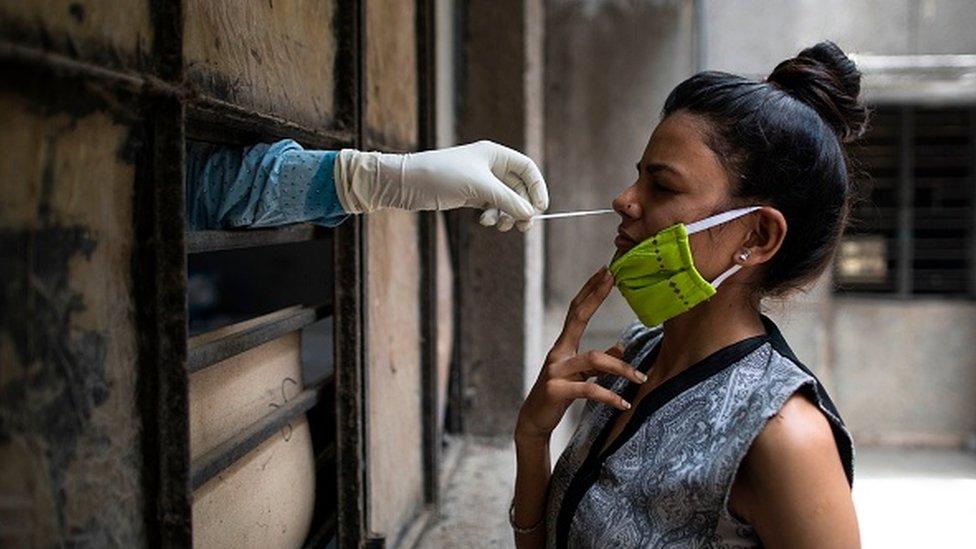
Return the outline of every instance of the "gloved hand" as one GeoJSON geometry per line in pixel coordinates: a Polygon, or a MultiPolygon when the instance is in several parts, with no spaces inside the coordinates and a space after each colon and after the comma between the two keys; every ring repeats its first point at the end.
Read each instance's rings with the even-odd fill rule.
{"type": "Polygon", "coordinates": [[[467,145],[410,154],[389,154],[343,149],[336,159],[334,174],[338,199],[348,213],[364,213],[386,208],[409,210],[443,210],[464,207],[485,208],[479,221],[486,226],[497,225],[499,230],[506,231],[516,224],[523,232],[531,226],[531,216],[548,208],[548,194],[545,182],[538,168],[530,158],[516,151],[489,141],[481,141],[467,145]]]}

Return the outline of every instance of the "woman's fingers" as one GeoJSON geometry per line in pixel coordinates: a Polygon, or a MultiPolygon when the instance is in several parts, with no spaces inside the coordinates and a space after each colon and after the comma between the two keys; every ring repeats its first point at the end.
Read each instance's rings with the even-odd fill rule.
{"type": "Polygon", "coordinates": [[[571,304],[564,326],[556,345],[562,349],[575,351],[578,347],[581,338],[589,321],[592,316],[609,294],[613,287],[613,278],[609,270],[603,268],[589,280],[571,304]]]}
{"type": "Polygon", "coordinates": [[[570,303],[570,309],[577,306],[580,303],[587,297],[604,281],[604,277],[610,273],[608,269],[605,265],[590,277],[570,303]]]}
{"type": "Polygon", "coordinates": [[[646,381],[646,375],[636,369],[631,365],[617,358],[598,351],[592,350],[577,356],[565,362],[569,374],[581,374],[587,377],[603,373],[607,373],[623,377],[639,384],[646,381]]]}
{"type": "Polygon", "coordinates": [[[612,391],[595,383],[589,382],[575,382],[563,380],[557,382],[552,382],[553,386],[551,390],[555,396],[561,400],[566,400],[585,399],[603,403],[621,410],[627,410],[632,406],[621,397],[612,391]]]}

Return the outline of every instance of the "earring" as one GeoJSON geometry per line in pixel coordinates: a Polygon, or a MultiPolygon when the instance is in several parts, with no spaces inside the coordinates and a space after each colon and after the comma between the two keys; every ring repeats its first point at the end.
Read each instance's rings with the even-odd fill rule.
{"type": "Polygon", "coordinates": [[[747,248],[743,248],[743,250],[738,254],[737,258],[742,262],[743,262],[747,261],[751,253],[751,250],[747,248]]]}

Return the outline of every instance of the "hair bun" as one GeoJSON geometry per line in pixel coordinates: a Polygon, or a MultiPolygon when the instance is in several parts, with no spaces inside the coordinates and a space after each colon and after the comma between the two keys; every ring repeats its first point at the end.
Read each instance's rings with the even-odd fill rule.
{"type": "Polygon", "coordinates": [[[866,129],[867,109],[859,103],[861,73],[851,59],[834,42],[824,41],[802,51],[796,57],[781,62],[767,78],[768,82],[778,87],[797,99],[811,106],[833,129],[842,143],[848,143],[860,137],[866,129]]]}

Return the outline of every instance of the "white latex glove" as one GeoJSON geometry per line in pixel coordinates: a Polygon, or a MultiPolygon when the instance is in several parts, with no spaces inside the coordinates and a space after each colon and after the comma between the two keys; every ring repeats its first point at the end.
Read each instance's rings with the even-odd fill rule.
{"type": "Polygon", "coordinates": [[[465,207],[484,208],[480,221],[485,226],[497,225],[499,230],[506,231],[517,225],[523,232],[532,225],[531,217],[548,207],[548,192],[543,176],[533,161],[522,153],[489,141],[481,141],[467,145],[410,154],[388,154],[347,149],[340,151],[335,163],[334,176],[338,199],[348,213],[364,213],[387,208],[410,210],[443,210],[465,207]]]}

